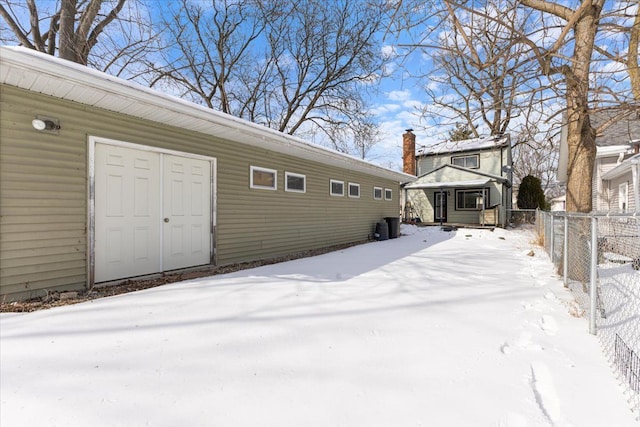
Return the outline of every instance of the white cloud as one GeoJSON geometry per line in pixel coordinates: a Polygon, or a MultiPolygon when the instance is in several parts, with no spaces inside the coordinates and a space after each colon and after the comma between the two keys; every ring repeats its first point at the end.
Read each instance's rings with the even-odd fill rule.
{"type": "Polygon", "coordinates": [[[388,104],[384,104],[378,105],[368,111],[377,116],[383,116],[393,112],[398,111],[401,107],[400,105],[396,104],[386,103],[388,104]]]}
{"type": "Polygon", "coordinates": [[[405,101],[409,99],[410,99],[411,93],[410,91],[405,89],[406,90],[394,90],[389,92],[387,98],[393,101],[405,101]]]}
{"type": "Polygon", "coordinates": [[[384,45],[381,50],[382,57],[385,59],[391,59],[397,57],[397,52],[396,48],[392,45],[384,45]]]}

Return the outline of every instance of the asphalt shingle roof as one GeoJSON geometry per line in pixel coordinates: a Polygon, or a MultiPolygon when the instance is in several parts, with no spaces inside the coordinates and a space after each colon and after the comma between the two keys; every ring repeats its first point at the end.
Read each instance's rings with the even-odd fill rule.
{"type": "MultiPolygon", "coordinates": [[[[640,111],[622,119],[607,127],[601,134],[596,135],[596,144],[601,147],[628,144],[634,141],[640,141],[640,111]]],[[[616,115],[621,113],[618,111],[601,111],[590,114],[591,123],[592,127],[597,128],[616,115]]]]}

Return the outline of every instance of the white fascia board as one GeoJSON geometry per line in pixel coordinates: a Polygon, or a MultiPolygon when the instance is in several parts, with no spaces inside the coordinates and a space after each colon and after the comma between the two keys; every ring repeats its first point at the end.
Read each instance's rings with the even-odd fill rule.
{"type": "Polygon", "coordinates": [[[631,145],[615,145],[612,146],[597,147],[596,158],[615,156],[624,153],[631,152],[631,145]]]}
{"type": "Polygon", "coordinates": [[[305,159],[369,174],[401,183],[413,180],[414,176],[382,167],[354,157],[306,141],[288,134],[195,104],[69,61],[62,60],[43,53],[21,47],[0,46],[0,59],[4,72],[0,72],[0,81],[6,84],[95,107],[230,140],[236,143],[254,146],[305,159]],[[62,85],[68,86],[71,81],[73,87],[61,94],[58,88],[62,85]]]}

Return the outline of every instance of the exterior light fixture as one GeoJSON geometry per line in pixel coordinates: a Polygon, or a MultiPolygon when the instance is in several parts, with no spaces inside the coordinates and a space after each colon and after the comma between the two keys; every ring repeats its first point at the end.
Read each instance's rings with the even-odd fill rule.
{"type": "Polygon", "coordinates": [[[59,131],[61,127],[58,119],[47,117],[40,116],[36,115],[36,117],[32,120],[31,124],[36,131],[46,134],[55,135],[59,135],[59,131]]]}
{"type": "Polygon", "coordinates": [[[56,131],[60,129],[60,125],[55,121],[48,119],[43,119],[37,118],[32,121],[32,126],[38,131],[56,131]]]}

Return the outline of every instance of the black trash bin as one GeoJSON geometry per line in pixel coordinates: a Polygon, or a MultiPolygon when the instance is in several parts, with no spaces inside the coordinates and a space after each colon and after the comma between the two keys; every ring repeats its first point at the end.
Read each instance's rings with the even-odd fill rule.
{"type": "Polygon", "coordinates": [[[375,232],[376,239],[380,241],[389,239],[389,230],[388,223],[384,221],[379,221],[381,222],[376,223],[375,232]]]}
{"type": "Polygon", "coordinates": [[[390,239],[397,238],[399,235],[399,223],[400,225],[399,217],[386,217],[385,219],[388,225],[389,231],[389,237],[390,239]]]}

